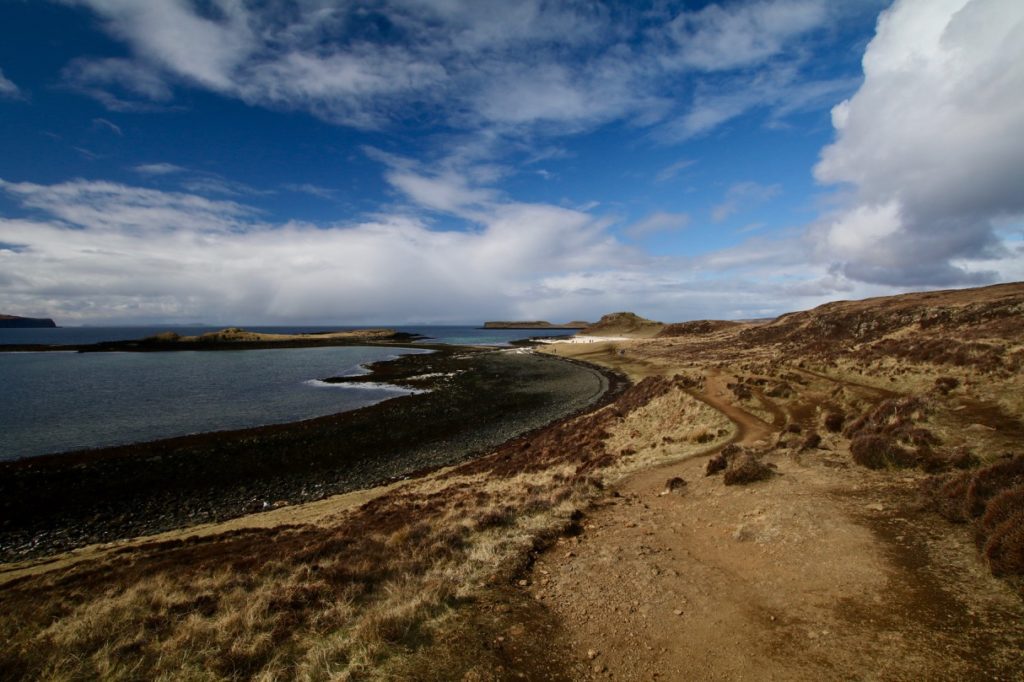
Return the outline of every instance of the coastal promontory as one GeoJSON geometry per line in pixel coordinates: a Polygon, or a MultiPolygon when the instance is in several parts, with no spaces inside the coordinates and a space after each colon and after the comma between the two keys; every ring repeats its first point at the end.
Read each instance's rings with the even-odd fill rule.
{"type": "Polygon", "coordinates": [[[32,318],[9,315],[0,314],[0,328],[54,328],[57,326],[53,320],[49,318],[32,318]]]}

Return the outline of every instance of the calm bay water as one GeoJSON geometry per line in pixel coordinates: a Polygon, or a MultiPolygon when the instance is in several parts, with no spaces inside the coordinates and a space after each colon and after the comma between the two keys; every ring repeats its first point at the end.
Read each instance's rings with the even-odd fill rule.
{"type": "Polygon", "coordinates": [[[408,393],[403,389],[381,385],[370,387],[322,384],[317,381],[330,376],[362,374],[362,365],[402,354],[430,351],[364,347],[335,347],[224,352],[110,353],[0,353],[0,459],[11,459],[84,448],[139,442],[187,434],[294,421],[354,409],[408,393]]]}
{"type": "MultiPolygon", "coordinates": [[[[361,365],[407,353],[429,351],[372,347],[333,347],[321,348],[232,351],[181,351],[162,353],[0,353],[0,461],[78,449],[131,443],[196,433],[294,421],[355,409],[408,393],[396,387],[368,387],[318,384],[319,378],[362,373],[361,365]]],[[[0,329],[0,346],[14,344],[72,345],[140,338],[168,330],[184,335],[200,334],[220,327],[158,327],[74,327],[43,329],[0,329]]],[[[471,327],[423,326],[391,328],[427,336],[434,343],[494,345],[538,335],[551,336],[572,333],[565,331],[484,330],[471,327]]],[[[279,333],[330,331],[346,327],[251,327],[247,329],[279,333]]]]}

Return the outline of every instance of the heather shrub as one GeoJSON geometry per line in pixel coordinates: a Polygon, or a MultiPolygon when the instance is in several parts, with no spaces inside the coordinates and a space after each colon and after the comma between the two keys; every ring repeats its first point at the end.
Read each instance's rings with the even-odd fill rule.
{"type": "Polygon", "coordinates": [[[916,457],[911,453],[897,444],[890,438],[876,434],[861,434],[854,437],[850,445],[850,451],[853,459],[856,463],[871,469],[880,469],[896,467],[901,468],[910,467],[916,465],[916,457]]]}
{"type": "Polygon", "coordinates": [[[942,376],[935,379],[935,390],[945,396],[960,385],[960,381],[954,377],[942,376]]]}
{"type": "Polygon", "coordinates": [[[819,433],[815,431],[812,431],[805,437],[801,445],[801,449],[807,450],[816,448],[821,444],[822,439],[819,433]]]}
{"type": "Polygon", "coordinates": [[[988,501],[1004,490],[1024,484],[1024,456],[1019,455],[1014,457],[1006,457],[975,472],[967,489],[964,503],[965,514],[971,518],[976,518],[984,514],[988,501]]]}
{"type": "Polygon", "coordinates": [[[1024,575],[1024,455],[1008,456],[980,469],[934,477],[926,484],[925,492],[934,510],[944,517],[955,522],[974,521],[975,540],[981,548],[993,574],[998,576],[1024,575]]]}
{"type": "Polygon", "coordinates": [[[969,520],[964,511],[964,500],[974,472],[962,472],[954,474],[949,474],[942,476],[932,476],[924,482],[924,492],[934,510],[949,521],[956,523],[964,523],[969,520]]]}
{"type": "Polygon", "coordinates": [[[744,484],[767,479],[774,474],[773,468],[750,453],[744,452],[732,458],[725,470],[724,477],[724,485],[731,485],[744,484]]]}
{"type": "Polygon", "coordinates": [[[735,444],[729,444],[722,449],[719,453],[709,459],[705,467],[705,475],[712,475],[726,469],[731,459],[741,452],[742,448],[735,444]]]}
{"type": "MultiPolygon", "coordinates": [[[[992,500],[988,507],[994,506],[997,500],[1001,502],[997,513],[992,517],[998,516],[1003,519],[991,529],[982,550],[994,576],[1024,576],[1024,486],[1015,491],[1007,491],[992,500]]],[[[985,512],[986,518],[989,512],[985,512]]]]}
{"type": "Polygon", "coordinates": [[[824,421],[824,425],[827,430],[832,433],[837,433],[841,431],[846,418],[845,413],[833,411],[828,413],[825,417],[824,421]]]}
{"type": "Polygon", "coordinates": [[[979,528],[986,531],[991,532],[1019,513],[1024,511],[1024,484],[1009,489],[1005,489],[993,497],[986,506],[985,512],[979,522],[979,528]]]}

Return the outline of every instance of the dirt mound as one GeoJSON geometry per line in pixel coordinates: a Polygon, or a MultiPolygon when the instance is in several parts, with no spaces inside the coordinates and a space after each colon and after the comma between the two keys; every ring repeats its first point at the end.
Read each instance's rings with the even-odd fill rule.
{"type": "Polygon", "coordinates": [[[631,312],[618,312],[605,315],[595,324],[584,329],[582,333],[586,335],[630,335],[653,336],[662,330],[664,326],[661,322],[653,321],[639,316],[631,312]]]}

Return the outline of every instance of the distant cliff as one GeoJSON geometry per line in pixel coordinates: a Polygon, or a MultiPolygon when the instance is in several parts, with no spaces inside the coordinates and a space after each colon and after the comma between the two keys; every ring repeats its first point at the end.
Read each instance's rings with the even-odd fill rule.
{"type": "Polygon", "coordinates": [[[589,326],[590,322],[580,321],[574,321],[562,324],[554,324],[547,321],[489,321],[484,323],[484,329],[582,329],[589,326]]]}
{"type": "Polygon", "coordinates": [[[53,320],[48,318],[30,318],[7,315],[0,315],[0,328],[52,328],[57,326],[53,320]]]}

